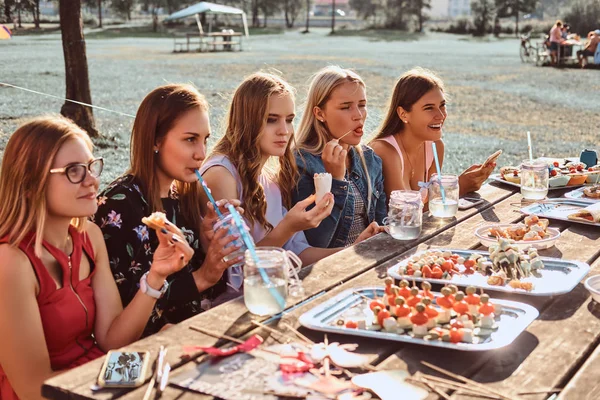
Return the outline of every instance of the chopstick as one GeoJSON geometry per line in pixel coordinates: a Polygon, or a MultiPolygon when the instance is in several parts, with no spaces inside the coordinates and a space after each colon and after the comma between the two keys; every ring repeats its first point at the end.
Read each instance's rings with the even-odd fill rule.
{"type": "Polygon", "coordinates": [[[335,140],[339,143],[340,140],[355,130],[351,130],[349,131],[340,137],[335,139],[333,140],[335,140]]]}
{"type": "MultiPolygon", "coordinates": [[[[156,366],[152,377],[149,383],[143,398],[143,400],[149,400],[152,392],[157,382],[157,380],[162,387],[163,373],[164,373],[163,366],[164,360],[168,349],[161,345],[156,359],[156,366]]],[[[160,396],[162,393],[162,389],[159,387],[157,391],[157,395],[160,396]]],[[[166,372],[166,377],[164,386],[166,386],[166,381],[168,381],[168,377],[169,371],[166,372]]],[[[170,368],[169,364],[167,362],[167,366],[170,368]]]]}
{"type": "Polygon", "coordinates": [[[562,388],[551,388],[553,389],[535,391],[523,392],[518,393],[518,395],[529,395],[540,394],[557,393],[562,391],[564,389],[562,388]]]}
{"type": "Polygon", "coordinates": [[[514,398],[508,395],[488,387],[477,382],[439,367],[424,361],[421,361],[422,364],[436,371],[451,377],[460,381],[464,383],[469,384],[482,390],[486,392],[494,394],[499,396],[504,399],[510,400],[514,400],[514,398]]]}

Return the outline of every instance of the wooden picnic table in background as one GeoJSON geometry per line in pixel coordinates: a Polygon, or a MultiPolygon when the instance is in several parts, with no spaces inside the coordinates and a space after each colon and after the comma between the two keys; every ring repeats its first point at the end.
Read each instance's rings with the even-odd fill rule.
{"type": "Polygon", "coordinates": [[[207,33],[191,32],[180,34],[176,34],[174,37],[174,52],[185,52],[196,51],[200,52],[211,51],[232,51],[235,47],[239,48],[236,50],[242,51],[242,40],[243,34],[239,32],[228,31],[224,32],[215,32],[207,33]]]}
{"type": "MultiPolygon", "coordinates": [[[[557,296],[528,296],[489,291],[492,297],[505,298],[530,304],[539,309],[540,315],[512,344],[498,350],[468,352],[343,335],[329,334],[329,341],[360,344],[357,351],[369,355],[372,364],[378,369],[403,369],[413,374],[419,371],[431,373],[420,361],[426,361],[518,398],[547,399],[549,394],[518,396],[519,392],[532,392],[564,386],[562,399],[600,399],[600,306],[592,301],[588,293],[580,282],[571,293],[557,296]]],[[[523,202],[517,188],[496,183],[483,186],[478,194],[487,201],[474,208],[459,212],[455,218],[443,220],[424,215],[422,235],[415,241],[399,242],[384,233],[302,269],[305,292],[304,297],[288,299],[286,310],[279,319],[262,318],[273,328],[283,331],[283,324],[290,324],[314,341],[323,341],[324,333],[299,327],[298,319],[302,314],[347,289],[362,286],[381,285],[389,267],[417,251],[428,248],[483,249],[472,232],[482,223],[513,223],[523,219],[523,215],[517,212],[523,202]]],[[[191,330],[189,326],[198,326],[216,333],[243,339],[257,333],[264,337],[267,344],[276,343],[269,332],[252,324],[253,317],[247,312],[242,299],[238,298],[187,320],[165,331],[141,340],[123,349],[129,351],[150,351],[154,358],[160,346],[169,346],[167,360],[172,366],[171,376],[195,368],[204,355],[191,359],[182,359],[182,347],[190,345],[210,346],[229,343],[191,330]]],[[[134,390],[105,390],[94,392],[90,389],[96,380],[104,359],[98,359],[46,381],[41,392],[49,399],[142,399],[146,385],[134,390]]],[[[591,274],[600,274],[600,228],[562,221],[551,221],[551,226],[561,230],[561,237],[555,247],[538,252],[543,256],[582,261],[591,264],[591,274]]],[[[162,395],[164,399],[213,399],[210,396],[169,386],[162,395]]],[[[452,399],[474,398],[448,391],[452,399]]],[[[551,191],[548,196],[561,196],[563,191],[551,191]]],[[[427,399],[441,398],[433,392],[427,399]]]]}

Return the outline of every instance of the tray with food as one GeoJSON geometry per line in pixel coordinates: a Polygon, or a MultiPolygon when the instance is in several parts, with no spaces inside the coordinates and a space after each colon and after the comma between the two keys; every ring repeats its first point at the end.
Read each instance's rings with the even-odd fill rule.
{"type": "MultiPolygon", "coordinates": [[[[600,179],[600,165],[596,165],[588,168],[585,164],[577,161],[567,161],[563,164],[558,161],[547,160],[549,174],[548,189],[553,190],[568,187],[575,187],[589,183],[598,183],[600,179]]],[[[516,166],[505,166],[500,169],[500,173],[491,175],[490,179],[512,185],[520,188],[521,178],[521,168],[516,166]]]]}
{"type": "Polygon", "coordinates": [[[521,208],[521,212],[528,215],[535,215],[540,217],[579,223],[595,226],[600,226],[600,203],[589,204],[580,200],[568,199],[551,199],[554,201],[547,201],[533,204],[527,207],[521,208]]]}
{"type": "Polygon", "coordinates": [[[415,285],[410,288],[395,286],[391,278],[386,278],[386,287],[365,287],[347,290],[308,311],[300,317],[299,322],[307,328],[321,331],[461,350],[470,351],[479,351],[495,349],[508,345],[537,318],[538,312],[534,307],[518,302],[490,298],[488,294],[478,293],[474,287],[468,287],[465,294],[453,285],[445,286],[440,293],[432,292],[430,282],[423,282],[420,288],[415,285]]]}
{"type": "Polygon", "coordinates": [[[600,185],[595,184],[593,185],[585,186],[565,193],[565,198],[579,200],[586,203],[592,204],[600,202],[600,185]]]}
{"type": "Polygon", "coordinates": [[[507,239],[520,250],[524,250],[533,247],[537,249],[546,249],[552,247],[560,237],[560,230],[553,228],[549,228],[549,219],[539,219],[536,215],[525,217],[523,223],[511,224],[489,224],[479,227],[475,231],[475,236],[480,240],[481,244],[488,247],[497,244],[499,238],[503,238],[507,239]]]}
{"type": "Polygon", "coordinates": [[[406,286],[409,280],[420,281],[427,280],[434,283],[446,284],[450,283],[461,286],[473,286],[491,290],[541,296],[555,295],[570,292],[588,273],[590,266],[582,262],[540,257],[536,248],[530,248],[527,252],[520,250],[506,239],[499,239],[497,244],[489,247],[489,252],[469,250],[432,249],[419,252],[389,268],[387,272],[390,277],[400,281],[400,287],[406,286]]]}

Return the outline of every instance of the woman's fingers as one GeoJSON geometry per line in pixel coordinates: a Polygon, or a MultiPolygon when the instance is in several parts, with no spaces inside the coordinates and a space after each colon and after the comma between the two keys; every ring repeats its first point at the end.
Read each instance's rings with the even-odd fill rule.
{"type": "Polygon", "coordinates": [[[180,266],[182,266],[188,263],[195,251],[191,248],[187,242],[181,239],[176,236],[171,237],[171,242],[175,248],[177,253],[183,255],[184,264],[180,266]]]}
{"type": "Polygon", "coordinates": [[[182,231],[175,225],[169,221],[165,221],[165,229],[170,232],[182,238],[184,237],[184,235],[182,231]]]}
{"type": "Polygon", "coordinates": [[[305,199],[298,202],[295,207],[299,207],[303,210],[304,210],[315,201],[317,195],[313,194],[311,195],[305,199]]]}

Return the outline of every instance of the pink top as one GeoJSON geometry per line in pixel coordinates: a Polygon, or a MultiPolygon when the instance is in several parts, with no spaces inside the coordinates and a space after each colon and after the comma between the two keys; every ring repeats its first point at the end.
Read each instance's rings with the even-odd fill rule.
{"type": "MultiPolygon", "coordinates": [[[[386,142],[394,147],[398,154],[400,158],[402,167],[401,174],[404,175],[404,159],[403,154],[394,135],[392,135],[379,139],[386,142]]],[[[432,141],[426,141],[424,145],[425,147],[425,170],[429,172],[429,170],[433,164],[434,159],[432,145],[432,141]]],[[[427,188],[421,188],[420,190],[423,201],[426,201],[427,195],[427,188]]],[[[424,176],[424,181],[428,181],[428,176],[424,176]]]]}
{"type": "Polygon", "coordinates": [[[554,25],[552,29],[550,31],[550,42],[555,42],[560,43],[562,39],[561,28],[554,25]]]}

